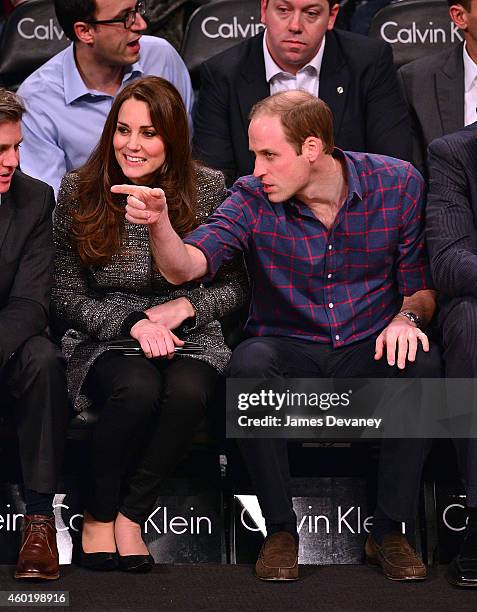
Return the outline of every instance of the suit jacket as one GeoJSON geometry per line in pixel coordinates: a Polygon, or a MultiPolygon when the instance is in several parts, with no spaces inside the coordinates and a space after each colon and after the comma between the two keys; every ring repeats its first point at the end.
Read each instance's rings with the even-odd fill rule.
{"type": "Polygon", "coordinates": [[[47,325],[50,293],[52,278],[54,249],[52,235],[52,213],[55,202],[52,188],[42,182],[16,171],[13,177],[9,191],[2,195],[0,207],[0,370],[8,360],[27,339],[44,331],[47,325]]]}
{"type": "Polygon", "coordinates": [[[410,112],[412,131],[412,162],[427,176],[427,148],[431,141],[462,128],[464,124],[464,83],[463,42],[450,49],[447,49],[437,54],[429,55],[409,63],[401,67],[398,73],[398,77],[410,112]]]}
{"type": "Polygon", "coordinates": [[[476,122],[456,132],[433,141],[429,148],[429,162],[430,184],[426,214],[426,231],[432,271],[436,288],[440,291],[441,307],[441,323],[451,308],[464,297],[469,296],[477,298],[477,172],[477,155],[476,122]]]}
{"type": "MultiPolygon", "coordinates": [[[[320,75],[319,95],[331,108],[334,118],[334,130],[336,145],[343,149],[384,154],[410,160],[411,144],[409,119],[405,103],[399,90],[390,46],[380,41],[343,31],[334,30],[326,33],[326,43],[320,75]]],[[[263,32],[204,62],[201,71],[201,87],[194,119],[194,147],[196,156],[206,164],[223,171],[229,180],[253,172],[253,158],[248,146],[248,116],[253,105],[270,94],[269,85],[266,81],[263,51],[263,32]]]]}

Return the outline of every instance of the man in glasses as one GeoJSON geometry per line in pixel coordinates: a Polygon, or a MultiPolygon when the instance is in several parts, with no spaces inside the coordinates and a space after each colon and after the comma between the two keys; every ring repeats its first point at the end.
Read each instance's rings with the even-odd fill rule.
{"type": "Polygon", "coordinates": [[[116,94],[131,81],[146,75],[161,76],[175,85],[181,94],[190,114],[192,107],[193,97],[189,74],[179,55],[167,41],[157,37],[141,36],[147,26],[145,1],[131,0],[54,0],[57,18],[66,35],[73,43],[55,56],[26,79],[17,92],[25,99],[27,110],[23,119],[22,170],[50,184],[57,192],[62,176],[68,171],[80,166],[84,163],[99,139],[106,118],[116,94]]]}

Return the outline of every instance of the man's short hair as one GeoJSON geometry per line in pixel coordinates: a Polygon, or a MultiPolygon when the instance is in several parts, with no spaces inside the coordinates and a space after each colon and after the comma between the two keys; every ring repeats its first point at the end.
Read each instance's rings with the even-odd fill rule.
{"type": "Polygon", "coordinates": [[[449,7],[454,6],[452,5],[460,4],[465,10],[470,12],[471,10],[471,6],[472,0],[447,0],[448,2],[449,7]]]}
{"type": "Polygon", "coordinates": [[[55,0],[55,10],[57,19],[66,36],[73,41],[77,40],[73,25],[77,22],[82,22],[94,19],[96,8],[95,0],[55,0]]]}
{"type": "Polygon", "coordinates": [[[25,108],[23,103],[19,96],[12,92],[4,88],[0,88],[0,123],[15,122],[20,122],[25,111],[25,108]]]}
{"type": "Polygon", "coordinates": [[[333,127],[333,118],[331,110],[325,102],[309,93],[301,90],[294,90],[277,93],[262,100],[255,104],[250,113],[250,120],[260,114],[264,114],[279,117],[287,140],[295,149],[299,156],[302,152],[302,145],[309,136],[317,137],[322,141],[324,153],[332,154],[334,146],[333,127]]]}

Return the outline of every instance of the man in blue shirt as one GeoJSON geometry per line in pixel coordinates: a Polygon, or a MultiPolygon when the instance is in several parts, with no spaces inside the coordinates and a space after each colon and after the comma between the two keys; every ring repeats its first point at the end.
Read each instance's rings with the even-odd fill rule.
{"type": "MultiPolygon", "coordinates": [[[[252,111],[249,133],[250,148],[256,156],[254,175],[237,179],[228,197],[211,217],[182,241],[170,226],[163,190],[137,186],[113,186],[114,193],[129,193],[126,214],[128,221],[147,225],[155,264],[169,281],[178,284],[195,279],[210,280],[223,262],[239,252],[244,252],[252,286],[251,308],[245,330],[248,338],[234,350],[229,371],[234,378],[313,377],[432,377],[440,375],[440,353],[422,330],[431,320],[436,305],[423,238],[423,179],[409,163],[391,157],[333,149],[332,113],[324,102],[301,90],[278,93],[258,103],[252,111]]],[[[382,443],[377,500],[372,532],[365,545],[368,561],[379,565],[387,577],[394,580],[425,579],[427,570],[401,532],[400,521],[413,521],[417,505],[421,472],[427,448],[427,441],[386,439],[382,443]]],[[[293,580],[298,578],[296,517],[292,507],[286,440],[248,439],[239,440],[265,520],[267,536],[254,571],[263,580],[293,580]]]]}
{"type": "Polygon", "coordinates": [[[22,170],[50,184],[57,193],[62,176],[67,172],[82,165],[97,144],[115,95],[132,80],[148,75],[161,76],[175,85],[183,97],[188,113],[192,110],[193,97],[189,75],[180,57],[171,45],[163,39],[140,35],[146,27],[144,2],[133,0],[56,0],[55,7],[58,20],[65,33],[73,42],[69,47],[55,56],[26,79],[18,91],[28,107],[23,119],[22,170]]]}

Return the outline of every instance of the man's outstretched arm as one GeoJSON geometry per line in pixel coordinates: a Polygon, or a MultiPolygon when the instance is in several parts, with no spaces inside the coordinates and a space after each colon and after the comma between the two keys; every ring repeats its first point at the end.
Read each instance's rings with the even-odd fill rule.
{"type": "Polygon", "coordinates": [[[155,264],[161,273],[170,283],[178,285],[205,276],[208,270],[207,259],[201,250],[191,245],[185,245],[170,223],[165,195],[163,189],[131,185],[116,185],[111,188],[112,193],[127,194],[126,219],[132,223],[147,225],[149,230],[151,250],[155,264]]]}

